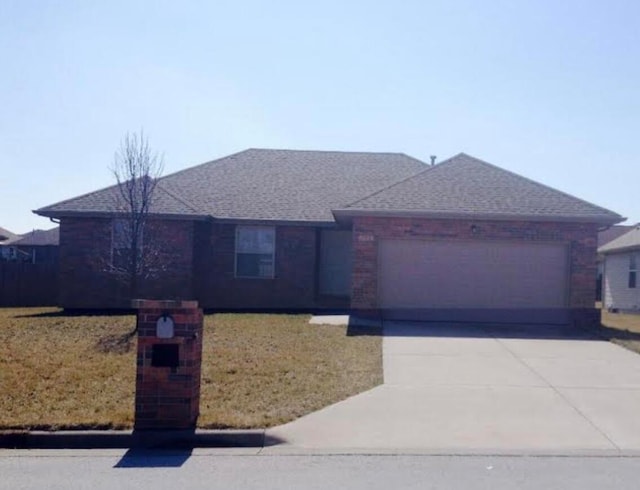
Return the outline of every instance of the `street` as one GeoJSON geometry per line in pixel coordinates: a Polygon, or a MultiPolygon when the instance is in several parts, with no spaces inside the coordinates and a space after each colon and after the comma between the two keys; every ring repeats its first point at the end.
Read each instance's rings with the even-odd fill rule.
{"type": "Polygon", "coordinates": [[[330,489],[485,489],[489,490],[542,489],[582,490],[612,488],[617,490],[637,489],[640,457],[469,456],[397,455],[266,455],[250,449],[197,449],[192,451],[140,452],[122,450],[0,451],[0,489],[131,489],[150,488],[159,490],[180,488],[199,489],[330,489]]]}

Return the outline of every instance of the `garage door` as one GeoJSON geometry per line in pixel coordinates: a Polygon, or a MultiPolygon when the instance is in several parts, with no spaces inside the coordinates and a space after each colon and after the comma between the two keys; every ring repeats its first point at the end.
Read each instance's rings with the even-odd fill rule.
{"type": "MultiPolygon", "coordinates": [[[[532,312],[539,314],[545,312],[556,314],[566,307],[567,249],[564,245],[540,243],[437,241],[409,240],[382,240],[379,245],[378,270],[378,300],[381,308],[391,311],[419,311],[423,313],[427,310],[446,319],[458,320],[468,316],[472,319],[483,317],[490,321],[492,315],[507,311],[511,320],[519,321],[518,316],[534,320],[532,312]]],[[[552,318],[544,313],[538,320],[545,322],[552,320],[563,321],[564,314],[552,318]]]]}

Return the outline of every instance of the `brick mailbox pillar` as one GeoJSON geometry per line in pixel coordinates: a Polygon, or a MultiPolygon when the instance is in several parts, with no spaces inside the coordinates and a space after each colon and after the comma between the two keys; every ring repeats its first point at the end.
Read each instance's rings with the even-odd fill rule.
{"type": "Polygon", "coordinates": [[[196,301],[178,301],[134,300],[131,305],[137,309],[138,340],[137,345],[137,365],[134,430],[156,429],[195,429],[199,411],[203,323],[203,314],[196,301]]]}

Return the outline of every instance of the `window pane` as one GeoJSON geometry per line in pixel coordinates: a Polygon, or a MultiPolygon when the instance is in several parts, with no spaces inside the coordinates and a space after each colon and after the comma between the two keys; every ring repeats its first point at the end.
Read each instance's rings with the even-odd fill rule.
{"type": "Polygon", "coordinates": [[[238,228],[237,234],[237,238],[236,251],[239,253],[249,253],[254,252],[257,247],[255,243],[256,237],[254,230],[245,228],[238,228]]]}
{"type": "Polygon", "coordinates": [[[634,271],[637,270],[636,255],[632,253],[630,256],[630,263],[629,268],[634,271]]]}
{"type": "Polygon", "coordinates": [[[636,288],[636,273],[635,271],[631,271],[630,273],[629,271],[628,286],[630,288],[636,288]]]}
{"type": "Polygon", "coordinates": [[[238,226],[236,233],[236,277],[274,278],[275,228],[271,227],[247,226],[238,226]]]}
{"type": "Polygon", "coordinates": [[[272,254],[274,250],[274,229],[258,229],[258,248],[257,252],[261,254],[272,254]]]}
{"type": "Polygon", "coordinates": [[[243,227],[238,227],[237,234],[237,246],[236,251],[239,253],[247,253],[272,254],[274,250],[275,229],[271,228],[243,227]]]}
{"type": "MultiPolygon", "coordinates": [[[[131,248],[133,235],[132,226],[132,221],[125,219],[113,219],[113,239],[112,248],[117,249],[127,249],[131,248]]],[[[143,244],[143,238],[142,223],[138,232],[138,239],[137,244],[138,248],[141,248],[143,244]]]]}
{"type": "Polygon", "coordinates": [[[121,219],[117,219],[113,221],[113,248],[117,249],[130,248],[130,232],[128,228],[129,223],[125,220],[121,219]]]}
{"type": "Polygon", "coordinates": [[[237,253],[236,275],[239,277],[262,277],[269,278],[273,277],[273,256],[270,254],[253,254],[237,253]]]}

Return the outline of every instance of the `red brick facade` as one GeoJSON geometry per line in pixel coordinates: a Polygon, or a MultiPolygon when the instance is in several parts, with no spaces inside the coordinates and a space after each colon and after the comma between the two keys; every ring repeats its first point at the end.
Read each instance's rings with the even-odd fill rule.
{"type": "Polygon", "coordinates": [[[593,310],[595,301],[597,225],[591,224],[548,222],[506,221],[444,220],[415,218],[359,217],[354,219],[354,265],[352,279],[352,308],[360,310],[375,310],[377,306],[377,276],[378,240],[387,238],[421,238],[451,240],[466,240],[555,241],[567,244],[570,248],[569,295],[568,306],[581,316],[592,316],[587,310],[593,310]]]}
{"type": "MultiPolygon", "coordinates": [[[[323,308],[318,295],[319,229],[306,226],[276,226],[275,277],[270,279],[249,279],[235,277],[235,224],[204,221],[155,220],[144,240],[155,240],[167,263],[166,271],[158,278],[145,284],[139,296],[154,299],[197,299],[202,307],[214,309],[302,309],[323,308]]],[[[579,317],[594,317],[597,233],[597,225],[590,224],[550,222],[445,220],[414,218],[388,218],[358,217],[353,220],[354,242],[351,307],[356,310],[375,310],[377,306],[377,243],[382,238],[416,238],[454,240],[487,240],[556,241],[566,244],[570,249],[569,296],[568,305],[579,317]]],[[[129,299],[123,289],[105,269],[100,257],[109,257],[111,242],[111,223],[110,219],[64,218],[61,225],[60,244],[61,305],[68,308],[100,308],[127,307],[129,299]]]]}
{"type": "Polygon", "coordinates": [[[134,429],[194,429],[199,415],[203,332],[203,313],[195,301],[164,301],[142,300],[137,303],[138,310],[137,323],[138,328],[135,415],[134,429]],[[156,334],[156,322],[167,313],[174,323],[174,336],[170,338],[158,338],[156,334]],[[154,362],[154,350],[172,345],[177,353],[175,366],[159,365],[172,362],[154,362]]]}
{"type": "MultiPolygon", "coordinates": [[[[105,218],[63,218],[60,227],[60,293],[59,304],[66,308],[128,308],[130,303],[129,291],[126,285],[109,272],[112,238],[112,220],[105,218]]],[[[145,232],[144,240],[152,244],[165,268],[153,279],[145,280],[140,286],[138,296],[156,299],[189,299],[193,297],[193,222],[180,220],[151,220],[145,232]]]]}
{"type": "MultiPolygon", "coordinates": [[[[316,307],[317,229],[312,227],[292,226],[276,226],[275,277],[271,279],[235,278],[235,224],[217,224],[206,221],[152,220],[144,240],[152,240],[159,250],[166,265],[160,276],[147,281],[141,286],[138,296],[153,299],[197,299],[203,308],[228,309],[307,309],[316,307]]],[[[61,286],[60,305],[66,308],[128,308],[130,299],[126,286],[108,271],[111,249],[112,220],[108,219],[90,218],[66,218],[61,221],[60,242],[60,282],[61,286]]]]}
{"type": "Polygon", "coordinates": [[[313,227],[291,226],[276,226],[275,251],[275,277],[270,279],[254,278],[235,278],[235,250],[236,224],[198,223],[196,230],[196,269],[198,273],[196,291],[196,296],[204,308],[228,309],[304,309],[316,307],[317,230],[313,227]]]}

